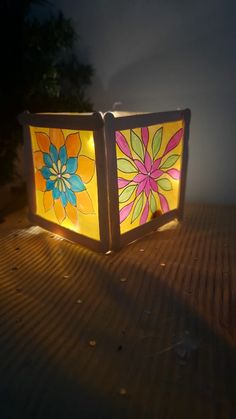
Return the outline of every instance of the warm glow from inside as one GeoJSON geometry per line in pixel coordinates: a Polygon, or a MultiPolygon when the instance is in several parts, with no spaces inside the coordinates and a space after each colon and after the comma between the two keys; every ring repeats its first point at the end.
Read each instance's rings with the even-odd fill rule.
{"type": "Polygon", "coordinates": [[[79,131],[73,130],[30,127],[35,175],[36,205],[36,214],[47,220],[88,237],[98,240],[100,240],[98,214],[98,198],[94,140],[92,131],[79,131]]]}
{"type": "Polygon", "coordinates": [[[184,123],[183,119],[178,121],[171,122],[140,128],[130,129],[116,132],[117,174],[118,178],[119,198],[120,226],[121,234],[131,230],[154,219],[165,213],[178,207],[182,160],[183,145],[184,123]]]}
{"type": "Polygon", "coordinates": [[[93,155],[95,155],[95,147],[93,135],[91,135],[88,140],[88,148],[93,155]]]}
{"type": "Polygon", "coordinates": [[[173,230],[177,229],[179,226],[179,220],[177,219],[175,219],[163,225],[157,229],[157,231],[162,232],[166,231],[173,230]]]}

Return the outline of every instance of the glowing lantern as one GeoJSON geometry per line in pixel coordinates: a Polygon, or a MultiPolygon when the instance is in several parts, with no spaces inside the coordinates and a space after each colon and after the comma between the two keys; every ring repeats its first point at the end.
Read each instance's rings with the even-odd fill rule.
{"type": "Polygon", "coordinates": [[[187,165],[187,143],[189,131],[190,110],[163,113],[137,114],[117,112],[82,114],[37,114],[23,113],[19,118],[24,128],[26,168],[30,215],[32,221],[53,232],[97,250],[105,251],[109,249],[115,249],[138,238],[175,218],[181,219],[183,214],[184,197],[187,165]]]}

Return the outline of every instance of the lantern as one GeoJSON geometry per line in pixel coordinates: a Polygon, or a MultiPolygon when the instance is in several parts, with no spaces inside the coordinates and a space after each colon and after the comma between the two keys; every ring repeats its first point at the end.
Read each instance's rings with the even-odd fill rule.
{"type": "Polygon", "coordinates": [[[188,149],[187,145],[189,130],[190,110],[159,113],[130,113],[118,112],[79,114],[38,114],[22,113],[19,119],[24,128],[26,173],[28,187],[29,213],[30,219],[42,227],[66,238],[99,251],[105,251],[118,248],[154,230],[173,219],[182,219],[183,211],[188,149]]]}

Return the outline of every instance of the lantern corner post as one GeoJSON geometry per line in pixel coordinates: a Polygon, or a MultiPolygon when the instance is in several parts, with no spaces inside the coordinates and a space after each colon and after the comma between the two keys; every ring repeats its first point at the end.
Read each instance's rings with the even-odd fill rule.
{"type": "Polygon", "coordinates": [[[188,162],[189,154],[189,139],[190,127],[191,115],[191,111],[188,107],[182,111],[182,115],[184,123],[183,149],[182,167],[181,172],[180,194],[179,195],[178,217],[178,221],[182,222],[184,217],[185,199],[186,195],[187,175],[188,162]]]}
{"type": "Polygon", "coordinates": [[[30,127],[30,117],[31,113],[27,110],[26,110],[19,114],[17,118],[18,122],[22,125],[23,133],[23,165],[24,175],[26,183],[28,200],[29,210],[30,215],[36,213],[36,199],[35,192],[34,171],[33,156],[32,151],[32,147],[30,127]]]}
{"type": "Polygon", "coordinates": [[[110,250],[118,250],[120,247],[120,223],[119,206],[117,170],[116,142],[116,119],[115,115],[111,112],[107,112],[104,116],[104,138],[105,142],[106,168],[107,189],[108,193],[108,206],[110,238],[109,245],[110,243],[110,250]]]}

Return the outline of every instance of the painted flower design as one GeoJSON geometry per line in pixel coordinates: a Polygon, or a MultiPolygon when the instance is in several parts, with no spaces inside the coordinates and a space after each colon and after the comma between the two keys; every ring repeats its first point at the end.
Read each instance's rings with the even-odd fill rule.
{"type": "Polygon", "coordinates": [[[130,132],[130,147],[124,135],[119,131],[116,132],[116,143],[123,154],[125,158],[117,158],[117,164],[118,170],[124,174],[118,178],[120,213],[120,224],[132,213],[131,224],[140,216],[139,224],[144,224],[148,219],[151,210],[151,218],[170,210],[168,201],[164,193],[173,189],[171,179],[180,180],[180,171],[174,167],[180,156],[181,155],[175,153],[171,154],[169,153],[176,148],[180,142],[183,136],[183,128],[179,129],[170,139],[165,147],[164,152],[160,155],[163,133],[163,127],[159,128],[155,133],[150,143],[149,134],[149,131],[147,127],[141,129],[141,134],[140,138],[132,129],[130,132]],[[126,204],[127,200],[130,203],[126,204]]]}
{"type": "Polygon", "coordinates": [[[60,225],[67,216],[73,224],[77,224],[78,220],[78,211],[88,214],[93,212],[93,207],[91,199],[86,189],[86,184],[92,179],[95,169],[95,161],[84,155],[80,155],[81,143],[79,132],[68,134],[65,139],[62,129],[49,129],[49,135],[43,132],[36,132],[35,134],[39,150],[34,152],[34,164],[36,169],[35,178],[36,189],[43,192],[43,202],[45,213],[53,208],[57,219],[60,225]]]}

